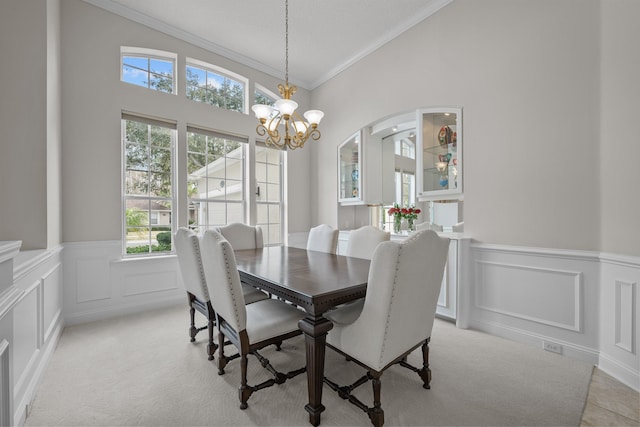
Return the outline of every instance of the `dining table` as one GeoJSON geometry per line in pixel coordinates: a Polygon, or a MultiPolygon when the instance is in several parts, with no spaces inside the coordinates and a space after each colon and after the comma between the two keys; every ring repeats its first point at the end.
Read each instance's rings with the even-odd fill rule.
{"type": "Polygon", "coordinates": [[[309,415],[309,422],[314,426],[318,426],[325,408],[322,404],[326,335],[334,325],[322,315],[334,307],[364,297],[366,293],[370,260],[286,246],[270,246],[262,248],[234,251],[241,281],[298,306],[306,311],[306,317],[297,324],[305,336],[306,367],[308,391],[308,403],[304,406],[309,415]]]}

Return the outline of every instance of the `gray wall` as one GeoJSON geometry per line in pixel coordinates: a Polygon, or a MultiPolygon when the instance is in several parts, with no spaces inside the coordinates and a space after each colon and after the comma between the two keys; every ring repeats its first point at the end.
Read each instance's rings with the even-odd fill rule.
{"type": "Polygon", "coordinates": [[[354,131],[382,117],[426,106],[460,106],[464,108],[464,146],[465,230],[480,242],[539,247],[605,251],[640,256],[638,216],[640,200],[633,186],[640,182],[639,169],[632,164],[638,159],[638,139],[631,123],[638,112],[638,50],[631,46],[640,39],[638,26],[630,26],[640,16],[639,1],[606,1],[597,1],[569,0],[561,1],[457,0],[313,91],[313,104],[326,112],[322,145],[317,146],[314,155],[321,167],[315,169],[313,194],[318,195],[315,222],[337,223],[335,147],[354,131]],[[612,157],[627,159],[617,164],[612,157]],[[599,29],[605,29],[602,43],[599,29]],[[604,64],[611,57],[614,64],[604,64]]]}
{"type": "Polygon", "coordinates": [[[56,70],[47,66],[50,57],[55,65],[55,39],[48,43],[47,35],[56,36],[56,28],[51,26],[47,16],[47,1],[30,1],[8,0],[0,3],[0,53],[3,59],[0,69],[0,80],[4,83],[0,103],[0,240],[22,240],[24,249],[44,248],[59,243],[59,225],[56,220],[59,214],[53,210],[59,209],[59,201],[55,200],[59,192],[59,182],[47,182],[48,174],[56,174],[55,161],[49,162],[47,158],[48,147],[54,149],[59,146],[60,123],[55,118],[59,94],[55,88],[56,70]],[[48,190],[51,191],[51,206],[48,205],[48,190]],[[51,214],[51,224],[47,215],[51,214]]]}

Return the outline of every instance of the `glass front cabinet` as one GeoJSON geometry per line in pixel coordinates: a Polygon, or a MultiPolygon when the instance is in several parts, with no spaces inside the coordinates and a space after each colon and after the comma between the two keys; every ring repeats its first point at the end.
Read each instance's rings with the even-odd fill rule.
{"type": "Polygon", "coordinates": [[[360,174],[362,170],[362,157],[361,153],[362,141],[362,132],[358,131],[341,144],[338,149],[338,162],[339,202],[343,204],[357,204],[362,203],[363,186],[360,174]]]}
{"type": "Polygon", "coordinates": [[[417,167],[417,191],[418,199],[422,201],[434,200],[461,199],[463,194],[462,183],[463,158],[462,109],[456,108],[441,107],[417,110],[417,128],[419,129],[417,141],[417,152],[422,154],[416,155],[417,167]]]}

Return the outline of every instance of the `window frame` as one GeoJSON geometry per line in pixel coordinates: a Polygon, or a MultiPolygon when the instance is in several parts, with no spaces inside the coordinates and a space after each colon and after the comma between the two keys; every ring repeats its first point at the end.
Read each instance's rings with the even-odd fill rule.
{"type": "MultiPolygon", "coordinates": [[[[244,114],[248,114],[249,108],[249,79],[239,74],[219,66],[212,64],[190,57],[186,57],[185,68],[185,96],[186,98],[195,102],[201,102],[203,101],[194,100],[187,97],[188,90],[187,89],[187,82],[186,78],[187,74],[187,67],[191,67],[203,69],[203,70],[229,79],[242,84],[243,86],[243,110],[238,112],[244,114]]],[[[230,111],[237,111],[223,107],[219,107],[215,105],[204,102],[205,104],[230,111]]]]}
{"type": "MultiPolygon", "coordinates": [[[[284,222],[285,214],[285,193],[284,191],[285,187],[284,183],[285,173],[285,162],[286,150],[284,150],[269,146],[263,141],[256,141],[255,148],[256,152],[254,158],[254,171],[257,171],[258,156],[257,149],[273,150],[279,152],[279,199],[277,202],[265,200],[266,201],[259,201],[257,195],[254,202],[256,213],[255,220],[255,224],[263,228],[263,237],[265,246],[273,246],[284,245],[285,241],[285,226],[284,222]],[[274,206],[277,205],[279,208],[279,220],[280,234],[278,243],[269,243],[268,232],[263,226],[264,224],[258,221],[258,205],[274,206]]],[[[259,187],[258,177],[256,175],[255,183],[256,194],[259,187]]],[[[268,221],[266,224],[268,226],[275,223],[268,221]]],[[[269,180],[265,182],[269,185],[269,180]]],[[[267,165],[270,163],[264,163],[267,165]]]]}
{"type": "Polygon", "coordinates": [[[148,252],[127,253],[127,236],[128,230],[127,217],[126,213],[128,200],[144,200],[149,201],[148,218],[149,237],[154,226],[151,222],[151,203],[155,201],[171,201],[169,231],[173,237],[176,231],[177,207],[177,170],[176,166],[178,137],[177,130],[177,123],[173,121],[122,111],[121,117],[121,220],[122,254],[123,258],[136,258],[171,255],[175,254],[175,248],[172,242],[170,251],[152,251],[152,242],[150,238],[148,242],[149,248],[148,252]],[[163,127],[171,130],[170,164],[171,168],[170,174],[171,180],[171,197],[164,197],[147,195],[127,194],[127,146],[126,121],[132,121],[150,126],[154,126],[163,127]]]}
{"type": "MultiPolygon", "coordinates": [[[[196,125],[187,125],[185,136],[185,149],[186,157],[184,183],[179,186],[187,192],[187,223],[189,223],[190,217],[190,205],[193,200],[199,203],[241,204],[241,212],[242,222],[246,223],[248,203],[248,199],[246,190],[248,179],[248,169],[247,165],[248,151],[248,139],[243,137],[226,132],[215,131],[196,125]],[[240,174],[242,178],[241,187],[241,197],[239,200],[235,199],[230,199],[216,200],[208,198],[192,198],[188,196],[189,191],[188,187],[190,182],[189,163],[189,133],[194,133],[213,138],[219,138],[233,141],[239,143],[242,149],[241,170],[240,174]]],[[[225,224],[210,224],[208,220],[206,224],[201,223],[187,224],[191,228],[198,229],[198,234],[216,226],[228,224],[228,210],[225,213],[225,224]]],[[[205,175],[205,181],[209,181],[209,175],[205,175]]],[[[225,182],[227,177],[226,164],[225,166],[225,182]]],[[[225,154],[225,163],[228,157],[225,154]]],[[[202,219],[198,217],[199,222],[202,219]]]]}
{"type": "MultiPolygon", "coordinates": [[[[147,48],[126,46],[120,46],[120,81],[133,86],[144,87],[144,86],[129,82],[123,79],[124,57],[132,57],[145,58],[149,60],[154,59],[171,62],[172,66],[172,91],[168,94],[177,95],[178,93],[177,83],[178,79],[177,55],[176,53],[147,48]]],[[[146,88],[153,91],[167,94],[166,92],[152,88],[150,76],[152,72],[149,67],[146,71],[148,76],[149,76],[146,88]]]]}

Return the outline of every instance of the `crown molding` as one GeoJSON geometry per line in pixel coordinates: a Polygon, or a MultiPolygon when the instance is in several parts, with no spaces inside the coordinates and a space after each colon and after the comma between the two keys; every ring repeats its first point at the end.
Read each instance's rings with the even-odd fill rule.
{"type": "MultiPolygon", "coordinates": [[[[171,36],[260,71],[280,79],[282,78],[282,71],[273,68],[260,62],[186,31],[182,30],[110,0],[82,0],[87,3],[171,36]]],[[[455,0],[428,0],[426,7],[414,14],[412,18],[382,34],[379,38],[375,39],[361,51],[329,70],[313,81],[291,78],[291,82],[301,88],[312,90],[319,86],[406,31],[455,0]]]]}

